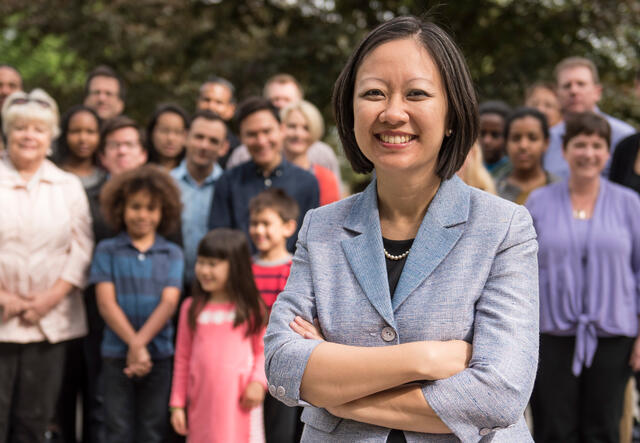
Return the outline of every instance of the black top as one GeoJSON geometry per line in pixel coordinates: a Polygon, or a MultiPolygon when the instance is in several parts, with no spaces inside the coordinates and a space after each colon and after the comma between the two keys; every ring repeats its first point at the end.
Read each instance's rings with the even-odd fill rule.
{"type": "MultiPolygon", "coordinates": [[[[403,269],[406,261],[406,257],[399,260],[393,260],[385,257],[390,293],[391,299],[393,297],[403,269]]],[[[395,256],[401,255],[410,249],[413,243],[414,239],[404,240],[391,240],[383,238],[383,246],[388,253],[395,256]]],[[[406,440],[402,431],[393,429],[388,436],[387,443],[406,443],[406,440]]]]}
{"type": "MultiPolygon", "coordinates": [[[[403,269],[406,261],[406,257],[400,260],[392,260],[385,257],[391,299],[393,297],[403,269]]],[[[383,245],[387,252],[392,255],[397,256],[401,255],[410,249],[413,243],[414,239],[404,240],[391,240],[383,238],[383,245]]]]}
{"type": "Polygon", "coordinates": [[[619,142],[614,152],[610,168],[609,179],[614,182],[630,188],[640,194],[640,175],[636,174],[634,170],[634,166],[640,145],[640,132],[626,138],[619,142]]]}

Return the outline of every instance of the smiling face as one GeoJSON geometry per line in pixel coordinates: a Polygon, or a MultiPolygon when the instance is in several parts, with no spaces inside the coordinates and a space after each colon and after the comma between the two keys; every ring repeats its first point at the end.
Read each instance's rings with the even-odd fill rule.
{"type": "Polygon", "coordinates": [[[195,265],[195,275],[204,291],[211,294],[226,292],[226,288],[229,277],[229,261],[223,259],[210,257],[198,256],[195,265]]]}
{"type": "Polygon", "coordinates": [[[305,154],[311,145],[312,143],[312,139],[309,124],[303,113],[296,109],[289,112],[284,122],[284,148],[287,155],[297,156],[305,154]]]}
{"type": "Polygon", "coordinates": [[[211,168],[217,160],[220,153],[226,150],[227,141],[226,138],[226,126],[221,120],[210,120],[200,117],[194,120],[190,128],[187,140],[187,146],[186,155],[187,165],[199,168],[211,168]]]}
{"type": "Polygon", "coordinates": [[[112,175],[116,175],[125,171],[133,169],[142,165],[147,162],[147,152],[140,142],[140,135],[137,129],[132,127],[126,127],[116,130],[107,135],[105,141],[104,152],[99,155],[101,161],[105,169],[112,175]]]}
{"type": "Polygon", "coordinates": [[[4,67],[0,67],[0,108],[1,108],[7,96],[16,91],[21,90],[22,86],[22,80],[18,72],[12,68],[7,66],[2,66],[4,67]]]}
{"type": "Polygon", "coordinates": [[[23,118],[16,118],[10,127],[9,133],[7,135],[7,148],[9,156],[13,164],[18,170],[37,167],[45,158],[51,145],[51,131],[49,125],[45,122],[39,120],[23,118]]]}
{"type": "Polygon", "coordinates": [[[124,103],[120,96],[120,88],[118,80],[116,78],[104,76],[96,76],[91,79],[84,103],[87,107],[94,109],[102,119],[109,119],[121,114],[124,108],[124,103]]]}
{"type": "Polygon", "coordinates": [[[354,129],[356,141],[362,152],[373,164],[377,172],[415,172],[434,175],[437,157],[444,137],[447,112],[447,98],[438,69],[429,53],[413,39],[401,39],[384,43],[369,53],[364,59],[356,74],[354,93],[354,129]]]}
{"type": "Polygon", "coordinates": [[[566,144],[563,151],[563,155],[569,166],[570,174],[571,178],[586,180],[598,178],[605,167],[610,155],[608,148],[608,140],[597,134],[587,134],[581,133],[571,138],[566,144]]]}
{"type": "Polygon", "coordinates": [[[158,199],[154,199],[149,192],[144,189],[131,195],[127,196],[124,209],[123,218],[128,233],[132,239],[138,239],[147,237],[155,233],[160,223],[162,214],[162,208],[158,199]]]}
{"type": "Polygon", "coordinates": [[[173,159],[180,155],[184,147],[186,135],[185,123],[181,116],[173,112],[165,112],[158,117],[156,124],[153,130],[152,137],[153,145],[160,157],[167,159],[173,159]]]}
{"type": "Polygon", "coordinates": [[[240,124],[240,136],[241,140],[247,147],[252,159],[259,167],[265,171],[270,171],[279,165],[282,159],[283,131],[280,124],[272,113],[267,110],[259,110],[247,116],[240,124]]]}
{"type": "Polygon", "coordinates": [[[226,87],[218,83],[206,83],[201,88],[197,103],[197,108],[201,110],[210,110],[217,114],[226,121],[230,120],[233,116],[235,109],[232,92],[226,87]]]}
{"type": "Polygon", "coordinates": [[[286,251],[286,241],[295,231],[296,223],[294,220],[284,221],[275,209],[266,208],[250,213],[249,235],[256,248],[262,255],[273,251],[286,251]]]}
{"type": "Polygon", "coordinates": [[[86,111],[79,111],[73,115],[69,121],[67,132],[67,145],[72,155],[79,159],[87,159],[92,157],[98,147],[100,139],[99,132],[99,125],[94,115],[86,111]]]}
{"type": "Polygon", "coordinates": [[[548,141],[544,136],[540,121],[530,115],[525,117],[513,120],[510,125],[508,138],[506,143],[507,153],[515,170],[530,170],[541,167],[541,159],[548,146],[548,141]]]}

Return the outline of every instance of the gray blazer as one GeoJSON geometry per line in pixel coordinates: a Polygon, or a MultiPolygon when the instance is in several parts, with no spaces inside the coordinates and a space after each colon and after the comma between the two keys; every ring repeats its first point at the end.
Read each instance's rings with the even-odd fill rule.
{"type": "Polygon", "coordinates": [[[301,400],[299,392],[301,379],[311,352],[321,342],[301,338],[287,326],[297,314],[309,321],[317,317],[326,341],[357,346],[385,346],[414,341],[463,339],[473,343],[473,353],[468,369],[447,379],[422,383],[425,399],[454,434],[442,435],[405,432],[406,442],[532,442],[523,417],[536,374],[538,354],[538,291],[537,242],[531,219],[525,208],[470,187],[455,176],[442,183],[421,224],[394,294],[390,299],[379,218],[375,180],[363,193],[308,212],[301,229],[288,283],[274,305],[265,337],[266,370],[270,392],[285,404],[306,406],[302,418],[305,425],[303,442],[385,442],[390,429],[336,417],[301,400]]]}

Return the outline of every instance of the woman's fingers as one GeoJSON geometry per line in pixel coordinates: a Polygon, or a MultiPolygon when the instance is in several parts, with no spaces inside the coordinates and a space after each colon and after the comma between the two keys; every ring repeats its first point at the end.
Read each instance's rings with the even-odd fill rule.
{"type": "Polygon", "coordinates": [[[294,320],[289,324],[292,330],[307,339],[311,339],[324,340],[324,338],[320,331],[318,320],[314,318],[314,324],[312,324],[297,315],[294,320]]]}

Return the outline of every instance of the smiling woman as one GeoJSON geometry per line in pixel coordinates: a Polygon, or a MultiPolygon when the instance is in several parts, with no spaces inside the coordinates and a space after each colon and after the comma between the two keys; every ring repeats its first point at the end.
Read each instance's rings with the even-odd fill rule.
{"type": "Polygon", "coordinates": [[[12,411],[0,423],[0,441],[7,441],[10,428],[13,441],[36,441],[43,435],[52,415],[62,379],[66,341],[83,336],[88,332],[81,290],[85,283],[85,273],[90,261],[93,245],[87,198],[80,182],[76,177],[59,169],[46,159],[53,138],[58,132],[58,113],[55,101],[44,91],[37,89],[30,93],[16,92],[7,97],[2,108],[3,129],[7,137],[7,152],[0,156],[0,199],[3,208],[0,212],[0,352],[0,411],[12,411]]]}
{"type": "Polygon", "coordinates": [[[570,178],[534,191],[526,204],[533,218],[540,244],[540,369],[532,398],[535,441],[568,441],[576,438],[580,441],[619,441],[619,424],[622,411],[624,390],[632,370],[640,371],[640,338],[638,334],[640,271],[640,228],[636,220],[640,210],[640,200],[634,192],[600,177],[609,157],[610,126],[602,116],[587,111],[567,118],[563,152],[570,169],[570,178]]]}
{"type": "Polygon", "coordinates": [[[435,24],[403,16],[384,23],[370,33],[355,50],[336,83],[333,100],[338,129],[346,155],[356,172],[375,172],[376,177],[364,192],[307,213],[299,237],[288,284],[274,305],[265,339],[266,366],[270,393],[287,405],[306,405],[302,418],[305,425],[302,442],[478,441],[492,433],[494,442],[533,441],[522,418],[536,372],[538,337],[536,242],[530,217],[525,209],[465,185],[456,175],[478,133],[477,105],[471,79],[462,55],[450,37],[435,24]]]}

